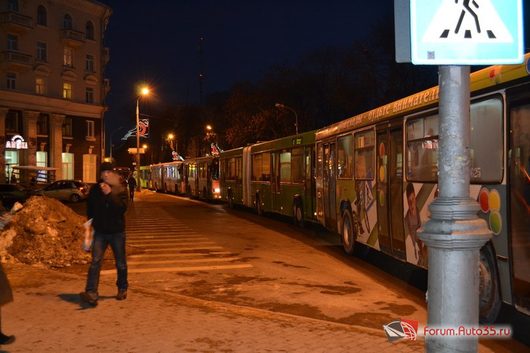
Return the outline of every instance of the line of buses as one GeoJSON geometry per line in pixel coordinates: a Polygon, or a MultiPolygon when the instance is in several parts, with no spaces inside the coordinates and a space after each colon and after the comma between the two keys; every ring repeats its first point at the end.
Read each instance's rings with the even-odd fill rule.
{"type": "MultiPolygon", "coordinates": [[[[418,239],[417,231],[429,218],[428,206],[437,196],[438,105],[439,87],[434,87],[317,130],[221,152],[220,157],[205,157],[148,166],[141,169],[142,186],[159,191],[212,200],[224,200],[229,206],[240,205],[255,209],[258,214],[276,213],[292,217],[297,224],[316,222],[339,235],[345,252],[352,253],[356,243],[361,243],[412,265],[426,268],[428,255],[425,245],[418,239]]],[[[523,65],[492,66],[471,74],[471,137],[470,141],[471,177],[470,195],[480,203],[479,216],[486,221],[495,236],[481,251],[480,274],[480,312],[482,322],[494,322],[503,302],[530,316],[530,66],[528,53],[523,65]]]]}

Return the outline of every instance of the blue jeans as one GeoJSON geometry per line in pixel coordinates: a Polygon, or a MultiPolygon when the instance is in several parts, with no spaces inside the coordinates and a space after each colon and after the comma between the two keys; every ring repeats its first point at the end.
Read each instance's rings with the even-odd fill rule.
{"type": "Polygon", "coordinates": [[[127,275],[127,267],[125,249],[125,233],[106,234],[95,232],[92,251],[92,260],[89,268],[86,287],[86,293],[93,293],[97,295],[98,289],[101,266],[106,249],[110,245],[114,255],[117,273],[117,281],[116,283],[119,290],[126,290],[128,286],[127,275]]]}

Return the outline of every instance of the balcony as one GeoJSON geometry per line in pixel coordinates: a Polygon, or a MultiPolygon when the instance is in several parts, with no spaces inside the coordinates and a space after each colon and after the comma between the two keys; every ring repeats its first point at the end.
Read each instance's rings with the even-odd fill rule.
{"type": "Polygon", "coordinates": [[[78,47],[82,45],[85,42],[84,33],[70,29],[62,29],[62,39],[64,43],[70,46],[74,47],[78,47]]]}
{"type": "Polygon", "coordinates": [[[33,21],[32,17],[26,16],[16,12],[8,11],[10,12],[0,12],[0,25],[8,31],[12,31],[20,34],[24,34],[33,28],[33,21]]]}
{"type": "Polygon", "coordinates": [[[6,65],[8,70],[19,71],[17,72],[28,70],[32,68],[33,60],[31,55],[17,51],[10,50],[6,50],[1,53],[2,60],[0,61],[6,65]]]}

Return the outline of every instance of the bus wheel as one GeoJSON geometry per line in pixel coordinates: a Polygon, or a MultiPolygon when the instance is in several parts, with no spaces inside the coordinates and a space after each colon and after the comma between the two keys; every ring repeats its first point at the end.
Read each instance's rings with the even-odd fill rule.
{"type": "Polygon", "coordinates": [[[348,254],[353,254],[355,241],[355,230],[353,223],[353,219],[350,211],[347,209],[343,211],[342,221],[341,240],[343,247],[344,251],[348,254]]]}
{"type": "Polygon", "coordinates": [[[494,258],[493,250],[490,245],[485,245],[480,251],[479,276],[479,290],[480,294],[479,299],[479,304],[480,322],[484,324],[489,323],[493,323],[498,315],[501,307],[501,303],[498,273],[494,258]]]}
{"type": "Polygon", "coordinates": [[[300,202],[295,201],[293,204],[293,218],[294,224],[300,227],[303,227],[304,225],[304,221],[303,210],[302,206],[300,202]]]}

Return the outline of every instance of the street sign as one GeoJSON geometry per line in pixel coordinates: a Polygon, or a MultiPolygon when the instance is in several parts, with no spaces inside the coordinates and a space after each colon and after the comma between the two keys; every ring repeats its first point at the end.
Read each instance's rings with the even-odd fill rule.
{"type": "MultiPolygon", "coordinates": [[[[510,64],[522,63],[524,58],[522,0],[396,0],[396,25],[396,33],[397,47],[401,46],[407,50],[407,43],[402,42],[408,30],[401,28],[410,22],[410,61],[415,64],[440,65],[477,65],[510,64]],[[410,13],[406,14],[406,2],[410,2],[410,13]]],[[[397,56],[398,63],[409,61],[401,48],[397,56]]]]}
{"type": "MultiPolygon", "coordinates": [[[[135,148],[128,148],[128,153],[131,154],[135,154],[137,153],[137,149],[135,148]]],[[[143,148],[139,148],[139,154],[145,154],[145,149],[143,148]]]]}

